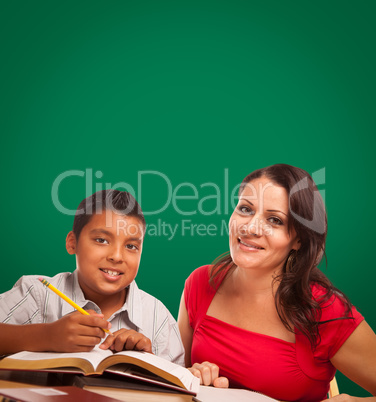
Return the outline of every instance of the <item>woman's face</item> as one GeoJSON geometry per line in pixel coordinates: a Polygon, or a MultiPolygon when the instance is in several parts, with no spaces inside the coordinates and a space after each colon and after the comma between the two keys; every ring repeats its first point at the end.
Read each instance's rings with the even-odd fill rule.
{"type": "Polygon", "coordinates": [[[300,245],[295,230],[288,231],[288,213],[289,205],[288,194],[284,188],[264,177],[250,181],[244,189],[237,205],[230,219],[230,250],[233,261],[239,267],[247,269],[255,269],[261,272],[280,273],[290,251],[299,249],[300,245]]]}

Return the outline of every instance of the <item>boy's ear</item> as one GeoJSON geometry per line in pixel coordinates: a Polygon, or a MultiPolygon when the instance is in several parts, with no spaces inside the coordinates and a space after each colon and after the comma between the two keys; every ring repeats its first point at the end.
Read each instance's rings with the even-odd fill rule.
{"type": "Polygon", "coordinates": [[[77,241],[76,238],[75,233],[74,235],[73,231],[70,231],[67,236],[66,239],[66,249],[69,254],[72,255],[76,254],[77,241]]]}

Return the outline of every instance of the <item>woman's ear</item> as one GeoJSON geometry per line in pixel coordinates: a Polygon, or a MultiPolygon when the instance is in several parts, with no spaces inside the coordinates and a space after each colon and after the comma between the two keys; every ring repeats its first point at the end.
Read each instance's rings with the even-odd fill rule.
{"type": "Polygon", "coordinates": [[[66,239],[66,249],[69,254],[72,255],[76,254],[77,241],[76,238],[75,233],[74,235],[73,231],[70,231],[67,236],[66,239]]]}
{"type": "Polygon", "coordinates": [[[297,252],[300,249],[301,245],[300,239],[298,237],[294,242],[292,249],[296,250],[297,252]]]}

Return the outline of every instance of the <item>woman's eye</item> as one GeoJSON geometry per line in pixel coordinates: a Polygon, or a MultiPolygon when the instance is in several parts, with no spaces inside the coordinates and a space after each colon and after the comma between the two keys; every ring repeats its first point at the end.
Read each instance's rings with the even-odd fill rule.
{"type": "Polygon", "coordinates": [[[247,206],[239,206],[238,209],[238,211],[242,214],[246,215],[253,214],[253,210],[247,206]]]}
{"type": "Polygon", "coordinates": [[[108,243],[106,239],[102,238],[97,238],[94,240],[98,243],[103,244],[108,243]]]}
{"type": "Polygon", "coordinates": [[[269,221],[270,222],[275,225],[283,225],[282,219],[281,221],[280,219],[275,217],[272,217],[268,219],[269,221]]]}

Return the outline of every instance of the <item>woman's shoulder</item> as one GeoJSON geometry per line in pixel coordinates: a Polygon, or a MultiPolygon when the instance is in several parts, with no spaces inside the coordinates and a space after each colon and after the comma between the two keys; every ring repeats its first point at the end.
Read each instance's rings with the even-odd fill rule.
{"type": "Polygon", "coordinates": [[[204,265],[197,268],[189,275],[189,278],[198,279],[205,279],[209,280],[210,272],[212,265],[207,264],[209,265],[204,265]]]}
{"type": "Polygon", "coordinates": [[[320,322],[324,322],[341,319],[349,318],[354,319],[354,318],[359,319],[360,314],[345,298],[342,294],[334,289],[330,291],[319,284],[315,283],[311,286],[312,292],[312,296],[314,300],[320,304],[321,314],[320,322]]]}
{"type": "Polygon", "coordinates": [[[319,344],[315,351],[315,357],[321,359],[331,359],[355,329],[365,318],[356,309],[353,305],[347,301],[341,293],[334,289],[330,292],[322,286],[315,284],[312,288],[312,293],[314,300],[320,303],[321,315],[318,323],[320,337],[319,344]]]}
{"type": "Polygon", "coordinates": [[[190,289],[195,288],[201,288],[210,285],[209,282],[211,265],[205,265],[195,269],[188,277],[186,281],[185,287],[190,289]]]}
{"type": "Polygon", "coordinates": [[[205,265],[196,269],[190,274],[185,283],[184,291],[184,295],[185,305],[187,309],[189,317],[190,324],[193,328],[197,322],[197,317],[199,317],[206,312],[205,307],[211,296],[214,291],[210,284],[209,279],[211,265],[205,265]]]}

